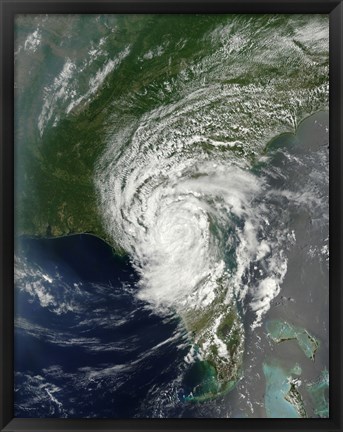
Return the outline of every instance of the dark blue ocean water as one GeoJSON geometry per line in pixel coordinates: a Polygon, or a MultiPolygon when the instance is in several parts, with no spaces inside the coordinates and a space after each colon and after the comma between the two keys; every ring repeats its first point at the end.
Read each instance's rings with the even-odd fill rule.
{"type": "MultiPolygon", "coordinates": [[[[268,159],[262,158],[253,168],[254,174],[265,179],[267,186],[253,204],[268,206],[268,225],[263,234],[272,240],[284,226],[292,240],[285,250],[288,259],[287,272],[279,294],[271,303],[265,318],[286,320],[308,331],[320,341],[315,363],[307,358],[294,341],[276,345],[270,343],[264,325],[253,331],[248,330],[255,316],[249,309],[250,295],[244,299],[242,306],[246,336],[243,375],[234,390],[223,397],[197,404],[186,402],[183,396],[190,394],[193,375],[187,373],[191,367],[183,360],[190,349],[190,343],[180,322],[172,313],[168,316],[160,316],[137,297],[139,275],[132,266],[128,257],[115,256],[107,244],[92,235],[78,235],[56,239],[18,239],[16,247],[15,330],[15,417],[87,417],[110,418],[155,417],[265,417],[264,401],[270,400],[263,372],[264,362],[285,366],[288,371],[297,364],[302,368],[301,378],[305,384],[300,388],[308,415],[316,416],[314,403],[306,390],[306,385],[315,382],[328,367],[328,257],[326,253],[328,238],[328,142],[328,113],[318,113],[301,124],[296,135],[289,134],[278,137],[267,149],[268,159]],[[303,313],[313,306],[316,313],[303,313]]],[[[252,262],[249,270],[254,283],[262,279],[263,273],[258,273],[259,266],[252,262]]],[[[234,261],[235,250],[228,257],[228,266],[234,261]]]]}
{"type": "Polygon", "coordinates": [[[120,257],[113,254],[111,248],[98,238],[90,235],[76,235],[57,239],[35,239],[21,238],[17,245],[17,255],[21,260],[17,266],[26,273],[16,281],[15,310],[16,323],[15,340],[15,417],[129,417],[140,416],[143,403],[154,388],[162,389],[175,380],[180,372],[177,366],[187,353],[187,347],[180,332],[179,323],[174,317],[160,317],[135,297],[138,276],[127,257],[120,257]]]}

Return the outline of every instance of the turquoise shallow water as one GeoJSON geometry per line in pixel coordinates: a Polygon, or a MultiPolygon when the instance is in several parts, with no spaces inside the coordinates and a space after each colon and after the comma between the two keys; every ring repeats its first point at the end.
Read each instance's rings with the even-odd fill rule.
{"type": "Polygon", "coordinates": [[[297,342],[304,353],[308,358],[313,360],[315,359],[315,355],[320,345],[320,342],[312,336],[304,329],[296,327],[284,321],[275,321],[267,321],[266,326],[269,335],[274,342],[279,343],[289,340],[293,340],[297,342]]]}
{"type": "MultiPolygon", "coordinates": [[[[326,248],[323,248],[323,239],[328,239],[328,227],[326,218],[320,207],[312,206],[313,220],[309,217],[304,205],[290,208],[290,216],[287,223],[296,240],[295,244],[288,252],[288,268],[280,293],[272,303],[263,326],[248,334],[246,358],[244,363],[246,374],[238,385],[237,406],[242,413],[245,401],[239,398],[238,393],[248,394],[254,405],[254,414],[274,416],[274,399],[277,394],[279,398],[283,398],[273,383],[282,381],[286,377],[297,376],[301,382],[298,388],[303,400],[308,417],[317,417],[322,403],[327,409],[328,405],[327,382],[325,391],[315,402],[309,392],[307,386],[314,382],[320,382],[320,376],[329,366],[329,347],[328,330],[329,294],[325,287],[329,286],[328,256],[326,248]],[[269,331],[268,322],[272,321],[289,323],[286,327],[290,332],[281,336],[292,336],[291,340],[275,343],[268,335],[269,331]],[[308,337],[306,331],[319,342],[318,350],[308,337]],[[268,381],[262,372],[264,362],[267,366],[268,381]],[[291,373],[297,363],[302,374],[291,373]],[[295,337],[296,332],[301,336],[301,346],[295,337]],[[268,413],[263,409],[268,400],[268,413]],[[315,360],[310,359],[315,349],[315,360]],[[266,392],[267,384],[271,393],[266,392]]],[[[322,197],[328,197],[328,179],[318,169],[316,174],[309,174],[313,162],[319,166],[328,164],[328,113],[318,113],[302,123],[297,136],[283,136],[274,140],[272,146],[275,152],[276,167],[282,167],[284,173],[289,166],[290,171],[285,188],[285,180],[275,176],[273,180],[281,192],[284,189],[299,190],[298,196],[304,196],[304,186],[309,178],[315,179],[317,189],[322,197]],[[289,148],[293,155],[299,157],[298,162],[294,165],[286,165],[285,148],[289,148]],[[299,151],[304,153],[309,152],[304,161],[299,155],[299,151]]],[[[284,415],[289,411],[289,403],[283,402],[285,408],[284,415]]],[[[256,168],[266,173],[262,164],[256,168]]],[[[324,417],[328,414],[323,409],[324,417]]],[[[249,311],[245,318],[248,320],[249,311]]]]}
{"type": "Polygon", "coordinates": [[[329,401],[328,397],[329,383],[329,375],[328,370],[324,369],[321,374],[319,378],[314,382],[308,384],[308,391],[312,399],[315,409],[315,414],[323,418],[329,417],[329,401]]]}
{"type": "Polygon", "coordinates": [[[268,364],[263,364],[263,370],[266,380],[266,385],[265,406],[267,417],[272,418],[299,418],[300,416],[295,407],[289,402],[285,398],[291,387],[289,381],[289,373],[285,372],[281,367],[268,364]]]}
{"type": "MultiPolygon", "coordinates": [[[[26,240],[19,256],[28,266],[21,269],[21,279],[17,287],[23,290],[17,298],[21,307],[17,309],[18,327],[17,336],[22,348],[18,350],[16,384],[20,397],[17,401],[17,416],[37,415],[40,406],[49,407],[50,416],[79,416],[91,401],[84,401],[82,390],[76,400],[72,393],[72,388],[64,382],[64,376],[69,376],[69,383],[75,384],[78,379],[80,389],[93,388],[93,381],[108,395],[106,404],[95,405],[91,408],[94,415],[111,415],[110,389],[116,382],[125,381],[126,369],[116,371],[113,362],[121,364],[123,358],[128,368],[131,355],[133,364],[147,346],[147,337],[152,344],[150,325],[161,328],[155,335],[157,345],[172,338],[176,328],[174,323],[152,316],[144,311],[144,302],[135,304],[134,297],[137,277],[126,258],[114,258],[108,246],[102,245],[95,237],[83,238],[76,237],[54,240],[26,240]],[[32,399],[31,391],[36,391],[42,383],[33,379],[37,374],[41,376],[47,390],[55,390],[54,396],[61,406],[43,393],[37,399],[32,399]],[[66,327],[77,325],[72,336],[77,337],[78,320],[84,321],[80,328],[82,338],[77,346],[68,348],[64,339],[72,337],[66,327]],[[79,363],[77,352],[90,350],[95,342],[98,352],[93,352],[91,362],[79,363]],[[40,353],[39,358],[31,356],[30,364],[21,353],[25,346],[36,346],[35,351],[40,353]],[[106,348],[112,339],[111,333],[117,342],[124,335],[122,348],[116,353],[116,348],[106,348]],[[133,355],[124,342],[126,337],[134,342],[135,348],[133,355]],[[64,323],[56,340],[50,335],[55,332],[59,324],[64,323]],[[103,347],[93,339],[100,336],[106,340],[103,347]],[[115,307],[115,318],[108,310],[113,300],[115,307]],[[96,310],[85,311],[94,302],[99,305],[96,310]],[[53,328],[44,330],[47,320],[51,320],[53,328]],[[136,329],[143,329],[146,320],[147,330],[142,333],[136,329]],[[80,290],[75,288],[81,283],[85,286],[80,290]],[[25,374],[30,378],[31,382],[23,379],[25,374]],[[75,401],[80,408],[74,411],[75,401]],[[125,293],[120,294],[121,288],[125,288],[125,293]],[[108,303],[107,308],[99,307],[108,303]]],[[[229,412],[231,416],[244,417],[251,416],[245,402],[251,403],[260,416],[291,418],[299,417],[298,411],[285,397],[290,389],[290,378],[298,378],[302,383],[298,388],[309,415],[328,416],[328,377],[325,372],[320,378],[321,371],[328,363],[327,341],[322,327],[308,317],[308,321],[304,321],[304,315],[295,314],[301,307],[299,291],[292,283],[292,291],[286,286],[275,300],[267,317],[297,322],[297,331],[281,335],[279,330],[276,336],[292,336],[292,340],[276,344],[267,336],[271,329],[267,325],[247,333],[246,358],[243,368],[242,379],[235,390],[218,399],[195,404],[193,400],[209,391],[215,391],[216,384],[215,375],[211,367],[202,367],[200,363],[186,367],[182,360],[189,350],[184,342],[182,334],[164,345],[166,350],[153,350],[152,358],[144,361],[151,371],[159,369],[166,382],[156,380],[152,393],[148,381],[144,382],[149,375],[139,368],[134,372],[135,379],[120,385],[124,394],[140,388],[136,407],[132,402],[127,416],[159,413],[187,416],[219,416],[229,412]],[[321,341],[315,362],[306,357],[307,350],[302,350],[294,336],[300,332],[300,325],[306,325],[306,329],[321,341]],[[156,405],[162,388],[166,397],[156,405]],[[177,354],[172,363],[169,351],[177,354]]],[[[308,120],[306,138],[311,140],[315,131],[309,126],[322,117],[321,113],[308,120]]],[[[288,142],[284,137],[275,147],[279,150],[298,142],[292,136],[288,142]]],[[[290,252],[289,276],[297,280],[297,270],[292,261],[290,252]]],[[[314,274],[317,282],[307,294],[311,296],[322,287],[320,279],[314,274]]],[[[244,318],[247,327],[253,318],[248,309],[244,318]]],[[[313,258],[302,255],[303,262],[311,264],[313,258]]],[[[323,306],[321,314],[324,323],[327,311],[323,306]]],[[[288,330],[294,330],[294,326],[288,326],[288,330]]],[[[257,168],[266,172],[264,166],[257,168]]],[[[306,305],[308,298],[304,292],[306,305]]]]}
{"type": "Polygon", "coordinates": [[[294,416],[294,410],[284,398],[288,385],[283,378],[295,372],[295,364],[302,370],[298,389],[309,417],[323,414],[321,386],[311,396],[307,389],[328,365],[328,112],[319,111],[328,108],[328,16],[274,15],[186,15],[56,16],[16,17],[16,128],[18,232],[42,237],[89,231],[105,238],[126,256],[127,262],[108,259],[106,269],[97,258],[99,251],[93,242],[93,250],[69,239],[60,239],[71,247],[61,253],[68,257],[60,262],[54,254],[36,265],[33,247],[19,251],[17,294],[23,308],[18,311],[18,337],[25,342],[17,357],[18,415],[81,417],[239,417],[294,416]],[[321,342],[313,363],[305,344],[293,339],[276,344],[268,337],[265,322],[276,319],[308,332],[321,342]],[[215,366],[227,367],[238,345],[244,353],[237,384],[229,393],[213,395],[217,389],[215,366]],[[26,349],[33,340],[39,356],[25,356],[26,349]],[[101,286],[79,286],[89,278],[101,279],[101,286]],[[236,328],[226,319],[233,308],[236,328]],[[79,389],[75,394],[69,384],[79,389]],[[275,396],[281,405],[275,406],[275,396]]]}

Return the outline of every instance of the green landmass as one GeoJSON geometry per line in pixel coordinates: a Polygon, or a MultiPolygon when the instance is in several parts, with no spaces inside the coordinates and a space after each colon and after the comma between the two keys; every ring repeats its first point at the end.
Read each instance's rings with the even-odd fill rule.
{"type": "MultiPolygon", "coordinates": [[[[98,19],[94,16],[54,16],[45,21],[43,16],[20,15],[16,20],[16,48],[23,46],[24,35],[40,26],[45,42],[32,61],[28,56],[18,54],[15,65],[15,188],[15,234],[39,237],[54,237],[80,233],[91,233],[107,241],[117,253],[125,253],[120,244],[120,239],[113,238],[106,227],[100,207],[94,178],[98,161],[112,137],[135,124],[146,114],[157,108],[182,100],[197,89],[213,85],[227,96],[227,104],[210,102],[197,113],[201,119],[213,114],[218,121],[207,124],[208,139],[197,143],[189,151],[202,152],[210,158],[219,151],[223,157],[243,157],[251,161],[258,158],[271,138],[284,132],[293,132],[301,120],[310,114],[328,106],[328,50],[303,37],[301,29],[307,30],[310,19],[327,21],[327,16],[238,15],[103,15],[98,19]],[[88,54],[84,41],[98,40],[99,36],[106,38],[104,45],[111,58],[117,58],[128,45],[129,54],[106,78],[93,95],[88,93],[89,77],[82,74],[80,66],[88,54]],[[87,96],[67,113],[63,83],[46,106],[46,112],[42,117],[42,107],[47,87],[69,57],[80,69],[77,89],[87,96]],[[277,48],[277,41],[287,34],[289,45],[277,48]],[[275,30],[276,38],[265,40],[275,30]]],[[[193,344],[203,354],[188,379],[193,384],[193,399],[198,402],[228,391],[239,377],[243,354],[244,332],[235,304],[224,305],[222,301],[216,301],[208,307],[184,313],[183,318],[193,344]],[[194,382],[193,375],[204,378],[194,382]]],[[[309,335],[292,327],[288,329],[308,356],[314,356],[317,341],[309,335]]],[[[122,146],[128,145],[135,129],[128,131],[122,146]]],[[[104,65],[100,60],[94,60],[94,73],[104,65]]],[[[295,399],[294,389],[288,398],[295,399]]]]}
{"type": "MultiPolygon", "coordinates": [[[[328,52],[296,40],[295,29],[306,27],[308,19],[301,15],[292,17],[281,15],[274,16],[178,15],[135,15],[103,16],[97,20],[91,16],[53,17],[44,27],[38,15],[34,22],[44,28],[46,43],[32,65],[30,76],[26,72],[28,59],[19,56],[16,65],[15,108],[16,190],[15,214],[17,234],[33,236],[59,236],[77,233],[92,233],[106,240],[119,251],[121,246],[106,231],[98,205],[97,192],[94,183],[94,174],[97,161],[104,151],[109,137],[109,129],[114,133],[127,123],[132,121],[161,105],[165,106],[182,98],[192,79],[201,89],[201,81],[208,75],[209,79],[222,84],[223,91],[233,91],[226,107],[233,123],[244,125],[243,132],[235,126],[224,133],[213,127],[212,138],[223,141],[223,146],[215,147],[209,143],[199,143],[198,151],[227,153],[228,158],[233,153],[246,157],[258,155],[271,138],[283,132],[291,132],[302,118],[327,106],[327,91],[322,89],[328,82],[328,52]],[[41,135],[37,127],[37,119],[42,108],[42,99],[47,78],[72,55],[80,60],[87,54],[81,40],[83,34],[91,40],[99,35],[107,37],[106,48],[114,57],[129,43],[132,51],[113,73],[109,74],[94,96],[89,97],[67,115],[61,106],[60,119],[55,127],[49,123],[41,135]],[[221,61],[212,57],[214,52],[219,56],[223,49],[220,43],[212,42],[208,35],[217,29],[227,32],[225,26],[231,22],[233,37],[242,27],[253,40],[252,45],[226,59],[224,70],[220,69],[221,61]],[[264,46],[264,38],[269,32],[279,29],[281,34],[290,33],[290,42],[294,45],[289,51],[273,53],[272,47],[264,46]],[[142,59],[147,50],[160,46],[164,42],[164,53],[151,59],[142,59]],[[66,29],[74,36],[64,49],[58,48],[65,39],[66,29]],[[195,71],[197,63],[208,67],[197,75],[195,71]],[[173,85],[172,91],[165,91],[165,81],[173,85]],[[231,147],[224,144],[229,140],[239,143],[231,147]]],[[[17,44],[33,25],[32,18],[22,15],[16,21],[17,44]]],[[[80,81],[88,82],[81,72],[80,81]]],[[[210,112],[216,106],[209,106],[210,112]]]]}
{"type": "Polygon", "coordinates": [[[212,304],[202,311],[197,310],[193,310],[182,313],[182,317],[189,332],[194,348],[196,360],[189,372],[185,377],[185,385],[190,391],[185,400],[197,402],[213,398],[224,394],[233,389],[240,376],[244,350],[244,330],[241,320],[234,302],[228,305],[224,304],[220,295],[212,304]]]}

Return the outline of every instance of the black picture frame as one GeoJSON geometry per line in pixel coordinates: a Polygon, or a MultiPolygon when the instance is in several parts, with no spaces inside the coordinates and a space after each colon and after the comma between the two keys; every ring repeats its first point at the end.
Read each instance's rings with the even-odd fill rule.
{"type": "Polygon", "coordinates": [[[343,3],[338,0],[239,0],[217,0],[213,2],[201,0],[121,0],[83,1],[79,0],[65,1],[0,0],[1,58],[0,128],[1,132],[0,153],[1,174],[0,179],[0,293],[1,297],[0,330],[0,429],[5,432],[24,431],[168,431],[245,431],[265,430],[275,431],[301,431],[305,430],[338,432],[342,430],[342,346],[342,265],[342,221],[343,161],[342,157],[343,135],[343,82],[343,3]],[[195,13],[326,13],[330,15],[330,206],[330,418],[326,419],[128,419],[34,419],[14,418],[13,411],[13,313],[14,218],[14,177],[13,156],[14,128],[13,123],[14,102],[13,98],[14,78],[14,18],[16,14],[63,13],[195,13]]]}

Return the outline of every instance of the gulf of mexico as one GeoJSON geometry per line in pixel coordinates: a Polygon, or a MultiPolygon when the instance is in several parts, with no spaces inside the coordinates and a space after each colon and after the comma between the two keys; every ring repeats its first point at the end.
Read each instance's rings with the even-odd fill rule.
{"type": "Polygon", "coordinates": [[[128,417],[140,416],[140,406],[152,386],[163,388],[168,383],[176,379],[179,372],[175,365],[180,363],[187,351],[178,320],[173,316],[160,316],[154,313],[135,297],[138,277],[128,258],[114,255],[111,248],[102,241],[92,235],[76,235],[55,239],[40,239],[20,238],[17,243],[15,306],[15,417],[128,417]]]}

